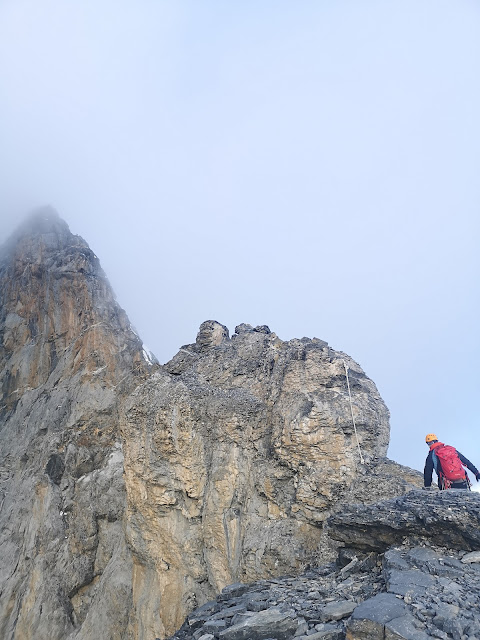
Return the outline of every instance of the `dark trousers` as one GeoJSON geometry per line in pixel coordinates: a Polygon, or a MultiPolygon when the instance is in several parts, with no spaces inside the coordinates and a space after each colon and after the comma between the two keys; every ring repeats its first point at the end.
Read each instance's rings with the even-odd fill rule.
{"type": "Polygon", "coordinates": [[[444,489],[469,490],[470,488],[469,484],[466,479],[465,481],[455,482],[451,482],[449,487],[443,487],[444,489]]]}

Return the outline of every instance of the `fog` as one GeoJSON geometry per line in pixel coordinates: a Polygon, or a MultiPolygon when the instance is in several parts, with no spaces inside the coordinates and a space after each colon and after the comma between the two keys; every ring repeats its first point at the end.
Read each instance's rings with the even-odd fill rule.
{"type": "Polygon", "coordinates": [[[375,382],[391,413],[390,458],[421,470],[427,453],[423,436],[432,431],[480,466],[480,454],[476,432],[478,420],[479,299],[480,111],[480,5],[473,1],[416,0],[380,1],[219,2],[203,1],[80,2],[3,0],[0,5],[0,238],[4,240],[29,210],[50,203],[76,233],[85,238],[100,259],[120,302],[149,349],[164,363],[184,344],[194,341],[200,322],[214,318],[233,330],[238,323],[267,324],[282,339],[314,335],[352,356],[375,382]]]}

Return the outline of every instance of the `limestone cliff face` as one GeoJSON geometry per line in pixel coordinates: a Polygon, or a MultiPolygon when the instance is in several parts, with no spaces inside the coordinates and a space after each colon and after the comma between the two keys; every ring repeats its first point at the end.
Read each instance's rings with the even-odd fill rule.
{"type": "Polygon", "coordinates": [[[325,519],[351,502],[365,503],[402,494],[418,482],[418,475],[384,458],[389,438],[388,412],[375,387],[356,363],[318,339],[282,341],[265,326],[240,325],[230,339],[227,328],[212,320],[202,324],[195,344],[183,347],[163,368],[148,359],[123,310],[118,306],[97,258],[82,238],[73,235],[52,210],[43,210],[26,222],[0,252],[0,638],[20,640],[151,640],[175,632],[187,614],[232,582],[275,577],[330,560],[336,543],[328,540],[324,530],[325,519]],[[349,368],[354,414],[365,465],[361,462],[353,427],[345,374],[345,362],[349,368]]]}
{"type": "Polygon", "coordinates": [[[213,320],[202,324],[195,344],[183,347],[177,355],[136,390],[128,401],[123,425],[126,483],[128,499],[128,535],[134,558],[134,603],[150,636],[161,636],[177,628],[194,605],[203,603],[230,583],[300,572],[304,567],[332,557],[333,548],[324,535],[323,522],[336,506],[352,500],[372,501],[381,487],[383,497],[405,492],[419,478],[384,459],[389,437],[388,412],[375,386],[353,360],[317,339],[282,341],[266,327],[239,326],[231,339],[226,328],[213,320]],[[352,421],[344,364],[348,365],[354,413],[360,445],[366,464],[361,463],[352,421]],[[159,595],[154,601],[147,596],[153,592],[159,595]]]}
{"type": "Polygon", "coordinates": [[[0,378],[1,382],[0,423],[0,638],[58,640],[74,635],[79,638],[98,638],[98,624],[105,623],[105,638],[123,638],[128,624],[131,596],[131,558],[125,544],[124,529],[125,495],[121,441],[118,429],[118,398],[146,376],[152,367],[144,359],[141,342],[131,329],[124,311],[118,306],[96,256],[79,236],[73,236],[54,211],[46,209],[29,219],[2,249],[0,259],[0,378]]]}

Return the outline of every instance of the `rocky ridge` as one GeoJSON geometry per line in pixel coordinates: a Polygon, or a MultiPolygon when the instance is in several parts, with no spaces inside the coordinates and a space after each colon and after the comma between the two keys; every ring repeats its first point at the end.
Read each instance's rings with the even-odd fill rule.
{"type": "Polygon", "coordinates": [[[0,251],[0,637],[27,640],[92,640],[100,636],[106,640],[150,640],[173,633],[193,609],[213,598],[230,583],[279,579],[334,560],[342,542],[340,526],[336,540],[327,534],[327,519],[353,503],[367,504],[406,493],[421,482],[420,475],[385,458],[389,435],[388,411],[376,388],[357,363],[318,338],[282,341],[266,326],[239,325],[232,336],[222,324],[210,320],[201,325],[195,344],[185,345],[164,367],[150,359],[116,299],[95,254],[51,209],[43,209],[26,222],[0,251]],[[348,366],[362,462],[352,424],[344,365],[348,366]]]}
{"type": "Polygon", "coordinates": [[[321,640],[427,640],[431,638],[462,640],[478,640],[480,636],[480,543],[478,536],[480,521],[480,497],[479,493],[424,491],[415,490],[403,497],[366,507],[349,507],[346,514],[339,513],[329,519],[329,534],[344,542],[336,562],[312,569],[299,576],[227,586],[219,597],[190,614],[180,630],[172,636],[172,640],[321,640]],[[416,520],[424,525],[419,527],[411,525],[416,520]],[[359,530],[365,537],[356,535],[359,530]]]}

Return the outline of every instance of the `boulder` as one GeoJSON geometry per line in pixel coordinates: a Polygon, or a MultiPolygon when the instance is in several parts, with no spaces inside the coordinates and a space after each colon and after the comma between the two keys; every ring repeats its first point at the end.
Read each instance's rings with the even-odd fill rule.
{"type": "Polygon", "coordinates": [[[232,626],[219,634],[220,640],[290,640],[297,629],[298,624],[292,611],[283,612],[276,607],[260,612],[244,620],[242,623],[232,626]]]}
{"type": "Polygon", "coordinates": [[[330,536],[352,548],[384,551],[390,546],[402,543],[406,539],[412,536],[419,540],[424,540],[440,546],[472,551],[480,549],[480,493],[464,491],[430,491],[412,490],[406,495],[371,505],[349,504],[329,519],[328,524],[330,536]]]}

